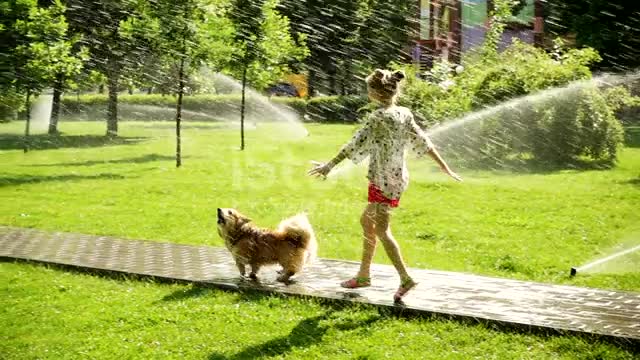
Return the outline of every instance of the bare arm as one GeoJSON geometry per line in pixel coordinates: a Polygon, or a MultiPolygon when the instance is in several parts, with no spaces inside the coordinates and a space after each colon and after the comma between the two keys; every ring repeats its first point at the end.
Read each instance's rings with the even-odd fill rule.
{"type": "Polygon", "coordinates": [[[459,175],[452,171],[444,160],[440,155],[434,146],[426,153],[440,166],[441,170],[450,176],[455,180],[458,181],[462,181],[462,179],[459,175]]]}
{"type": "Polygon", "coordinates": [[[357,160],[365,157],[364,149],[370,135],[370,131],[369,122],[367,121],[354,135],[350,141],[342,147],[336,156],[327,163],[313,162],[315,166],[307,173],[310,175],[320,176],[324,177],[337,165],[345,159],[350,158],[357,163],[357,160]]]}
{"type": "Polygon", "coordinates": [[[443,172],[450,176],[457,181],[462,181],[461,177],[451,170],[439,153],[427,135],[417,124],[413,118],[413,115],[409,120],[409,128],[410,140],[413,146],[413,149],[418,155],[427,154],[439,165],[443,172]]]}

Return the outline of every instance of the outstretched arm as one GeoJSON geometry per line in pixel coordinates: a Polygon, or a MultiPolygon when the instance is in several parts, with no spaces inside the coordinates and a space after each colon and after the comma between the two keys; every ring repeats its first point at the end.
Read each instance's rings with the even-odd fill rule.
{"type": "Polygon", "coordinates": [[[312,175],[324,177],[327,176],[332,169],[346,158],[350,158],[356,162],[366,156],[366,145],[368,142],[368,138],[370,135],[370,128],[368,120],[354,135],[350,141],[342,147],[336,156],[327,163],[313,162],[315,166],[307,174],[312,175]]]}
{"type": "Polygon", "coordinates": [[[427,135],[417,124],[412,115],[409,121],[409,129],[410,139],[414,151],[419,155],[427,154],[439,165],[443,172],[450,176],[457,181],[462,181],[462,178],[450,169],[448,165],[440,155],[427,135]]]}
{"type": "Polygon", "coordinates": [[[450,176],[455,180],[458,181],[462,181],[462,179],[459,175],[452,171],[446,163],[442,158],[434,146],[426,153],[439,165],[443,172],[450,176]]]}

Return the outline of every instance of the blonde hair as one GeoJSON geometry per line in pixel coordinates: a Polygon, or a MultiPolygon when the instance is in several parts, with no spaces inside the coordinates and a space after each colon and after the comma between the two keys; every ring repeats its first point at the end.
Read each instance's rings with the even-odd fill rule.
{"type": "Polygon", "coordinates": [[[395,104],[400,91],[400,81],[405,78],[405,73],[401,70],[393,71],[378,69],[376,69],[365,79],[368,87],[369,95],[372,99],[385,104],[395,104]]]}

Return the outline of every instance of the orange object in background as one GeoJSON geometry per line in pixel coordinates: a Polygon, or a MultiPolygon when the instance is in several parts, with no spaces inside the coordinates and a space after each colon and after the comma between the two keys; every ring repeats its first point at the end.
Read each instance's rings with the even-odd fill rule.
{"type": "Polygon", "coordinates": [[[298,92],[298,97],[304,98],[307,96],[308,90],[307,76],[304,74],[290,74],[283,77],[283,82],[289,83],[295,87],[298,92]]]}

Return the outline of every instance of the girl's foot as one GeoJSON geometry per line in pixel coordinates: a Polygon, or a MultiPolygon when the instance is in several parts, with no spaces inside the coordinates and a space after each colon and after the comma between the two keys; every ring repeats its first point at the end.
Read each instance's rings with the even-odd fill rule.
{"type": "Polygon", "coordinates": [[[363,287],[367,287],[371,285],[370,278],[371,277],[354,277],[350,279],[341,283],[340,285],[345,288],[350,288],[350,289],[363,287]]]}
{"type": "Polygon", "coordinates": [[[406,278],[401,281],[401,285],[400,286],[394,295],[394,302],[401,302],[403,297],[412,289],[419,283],[415,282],[412,278],[406,278]]]}

